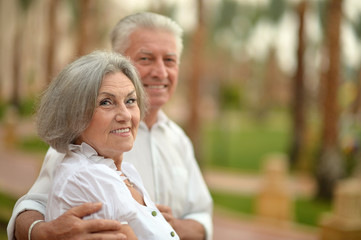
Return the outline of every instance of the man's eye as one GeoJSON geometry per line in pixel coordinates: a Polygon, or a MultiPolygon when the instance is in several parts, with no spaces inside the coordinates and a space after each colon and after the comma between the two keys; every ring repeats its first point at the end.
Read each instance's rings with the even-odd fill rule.
{"type": "Polygon", "coordinates": [[[172,65],[172,66],[176,64],[177,61],[175,59],[171,58],[167,58],[164,60],[167,65],[172,65]]]}
{"type": "Polygon", "coordinates": [[[141,57],[138,59],[142,62],[149,62],[151,59],[148,57],[141,57]]]}

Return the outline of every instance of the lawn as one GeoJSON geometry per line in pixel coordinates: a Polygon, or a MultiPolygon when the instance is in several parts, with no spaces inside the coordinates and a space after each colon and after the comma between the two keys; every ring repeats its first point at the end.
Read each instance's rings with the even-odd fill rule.
{"type": "Polygon", "coordinates": [[[3,193],[0,193],[0,240],[4,240],[7,239],[6,228],[9,220],[11,216],[12,210],[15,204],[16,200],[16,199],[9,196],[3,193]]]}
{"type": "Polygon", "coordinates": [[[234,170],[238,170],[256,173],[260,171],[263,158],[267,155],[273,153],[287,153],[289,146],[289,125],[287,117],[283,114],[272,115],[265,121],[257,121],[248,115],[240,114],[233,114],[233,120],[226,123],[216,122],[206,125],[203,132],[204,146],[202,146],[205,165],[209,167],[221,167],[230,168],[234,170]]]}
{"type": "MultiPolygon", "coordinates": [[[[203,162],[206,167],[211,168],[226,168],[241,174],[245,172],[257,174],[261,172],[263,158],[269,154],[276,153],[287,154],[289,146],[290,134],[290,123],[286,112],[277,112],[270,114],[267,118],[259,119],[253,118],[250,114],[240,113],[234,113],[224,118],[228,121],[222,120],[217,122],[209,123],[203,128],[203,162]]],[[[294,206],[294,219],[296,223],[312,226],[317,226],[321,215],[326,212],[331,210],[331,201],[321,201],[310,199],[295,199],[294,206]]],[[[211,191],[213,197],[215,205],[232,211],[250,215],[255,215],[254,209],[255,195],[244,195],[225,192],[211,191]]]]}

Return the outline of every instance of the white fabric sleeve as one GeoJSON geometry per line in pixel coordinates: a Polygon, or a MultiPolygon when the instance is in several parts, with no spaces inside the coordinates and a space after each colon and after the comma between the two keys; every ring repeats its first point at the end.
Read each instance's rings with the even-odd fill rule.
{"type": "Polygon", "coordinates": [[[54,179],[55,190],[50,193],[48,205],[45,218],[48,221],[55,219],[71,208],[86,202],[102,202],[102,209],[99,211],[88,216],[84,217],[84,219],[111,219],[121,221],[128,220],[131,207],[129,205],[129,201],[123,196],[130,195],[126,188],[121,186],[121,181],[115,171],[104,165],[97,164],[95,165],[90,165],[78,170],[71,175],[64,179],[54,179]]]}
{"type": "Polygon", "coordinates": [[[37,179],[27,194],[20,198],[15,204],[11,218],[9,221],[7,228],[8,239],[14,239],[15,220],[19,214],[27,210],[34,210],[39,212],[45,215],[45,209],[47,201],[48,193],[50,188],[50,184],[53,176],[54,170],[57,164],[62,161],[64,155],[57,152],[54,149],[50,148],[47,152],[39,175],[37,179]]]}

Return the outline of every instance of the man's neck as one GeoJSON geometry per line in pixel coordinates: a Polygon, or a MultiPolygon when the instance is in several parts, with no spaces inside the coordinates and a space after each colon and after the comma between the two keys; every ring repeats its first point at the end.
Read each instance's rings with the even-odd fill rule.
{"type": "Polygon", "coordinates": [[[149,130],[150,129],[151,129],[153,125],[157,122],[158,118],[158,113],[160,109],[149,109],[148,112],[145,117],[143,121],[145,122],[149,130]]]}

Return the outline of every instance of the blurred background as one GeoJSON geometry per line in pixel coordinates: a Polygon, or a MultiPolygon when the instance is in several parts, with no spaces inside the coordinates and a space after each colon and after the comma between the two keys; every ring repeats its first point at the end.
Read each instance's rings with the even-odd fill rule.
{"type": "Polygon", "coordinates": [[[198,161],[215,202],[215,239],[330,239],[330,232],[339,239],[361,239],[361,26],[361,1],[355,0],[135,0],[129,1],[105,0],[0,0],[0,135],[1,139],[0,168],[0,239],[6,239],[5,229],[16,199],[26,193],[36,178],[48,146],[40,141],[34,128],[34,108],[41,92],[58,72],[73,59],[97,49],[110,49],[110,31],[120,18],[139,11],[152,11],[171,17],[184,29],[184,50],[181,60],[178,90],[172,100],[165,108],[166,113],[184,128],[193,141],[198,161]],[[341,238],[349,235],[356,238],[341,238]]]}

